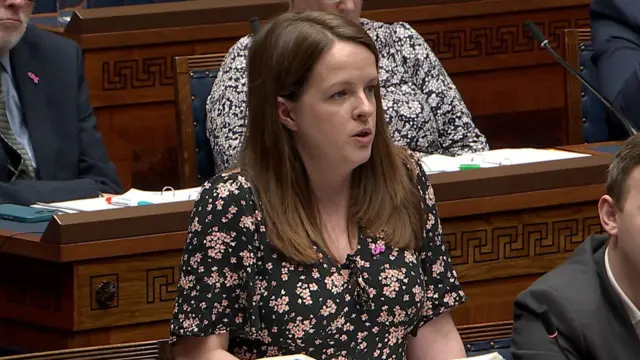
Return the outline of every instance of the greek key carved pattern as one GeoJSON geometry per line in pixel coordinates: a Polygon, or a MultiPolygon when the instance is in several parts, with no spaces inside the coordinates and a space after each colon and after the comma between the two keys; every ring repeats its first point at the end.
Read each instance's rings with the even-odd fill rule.
{"type": "Polygon", "coordinates": [[[458,265],[474,264],[502,260],[506,260],[571,252],[588,236],[603,233],[598,217],[586,217],[582,218],[567,219],[545,222],[480,229],[473,229],[450,233],[446,232],[442,235],[448,247],[453,264],[458,265]]]}
{"type": "MultiPolygon", "coordinates": [[[[181,54],[175,54],[173,55],[134,59],[109,61],[102,62],[102,91],[113,91],[168,86],[173,86],[175,79],[172,62],[172,58],[181,54]]],[[[202,51],[192,55],[199,55],[214,54],[214,52],[202,51]]]]}
{"type": "MultiPolygon", "coordinates": [[[[504,54],[527,52],[538,50],[538,46],[530,37],[523,24],[519,22],[514,24],[489,27],[458,29],[459,30],[429,32],[422,34],[429,45],[441,60],[460,59],[472,58],[504,54]]],[[[111,61],[103,61],[102,66],[102,91],[114,91],[167,86],[173,86],[175,80],[172,65],[172,57],[185,54],[170,54],[165,56],[111,61]]],[[[589,26],[589,19],[568,19],[564,20],[552,20],[536,23],[548,38],[552,46],[557,49],[560,45],[563,30],[569,28],[584,28],[589,26]]],[[[212,52],[202,51],[197,54],[206,54],[212,52]]]]}
{"type": "Polygon", "coordinates": [[[178,270],[173,267],[168,267],[164,268],[160,268],[147,270],[147,303],[150,304],[158,302],[167,302],[174,301],[176,296],[178,279],[178,270]]]}
{"type": "MultiPolygon", "coordinates": [[[[533,51],[538,50],[538,45],[530,36],[523,23],[508,25],[499,25],[494,27],[472,28],[449,31],[435,32],[422,34],[425,39],[440,60],[461,59],[533,51]]],[[[564,30],[571,28],[584,28],[589,26],[589,19],[570,19],[566,20],[551,20],[547,22],[536,22],[537,26],[541,29],[549,41],[552,47],[559,48],[564,30]]]]}
{"type": "Polygon", "coordinates": [[[102,67],[102,91],[157,87],[155,86],[171,86],[174,82],[174,76],[170,57],[155,57],[153,58],[147,58],[127,60],[118,60],[111,62],[103,62],[102,67]]]}
{"type": "Polygon", "coordinates": [[[41,289],[37,289],[21,284],[5,284],[1,290],[0,288],[0,302],[12,303],[54,312],[61,312],[61,301],[59,289],[51,289],[47,290],[41,289]]]}

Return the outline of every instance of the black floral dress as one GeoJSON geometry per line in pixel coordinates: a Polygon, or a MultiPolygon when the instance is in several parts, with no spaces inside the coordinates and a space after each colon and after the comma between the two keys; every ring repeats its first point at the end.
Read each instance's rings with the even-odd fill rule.
{"type": "Polygon", "coordinates": [[[368,237],[360,234],[356,251],[347,257],[347,263],[340,266],[324,254],[320,261],[308,266],[288,263],[268,242],[265,227],[255,194],[245,177],[237,170],[221,174],[205,184],[194,207],[183,256],[180,282],[171,327],[172,341],[183,336],[202,337],[230,331],[229,352],[242,360],[303,353],[315,359],[406,359],[407,339],[423,325],[440,314],[464,302],[465,296],[458,282],[442,237],[433,191],[422,168],[417,165],[419,170],[417,185],[422,195],[426,221],[423,246],[420,251],[407,251],[387,246],[378,236],[368,237]]]}

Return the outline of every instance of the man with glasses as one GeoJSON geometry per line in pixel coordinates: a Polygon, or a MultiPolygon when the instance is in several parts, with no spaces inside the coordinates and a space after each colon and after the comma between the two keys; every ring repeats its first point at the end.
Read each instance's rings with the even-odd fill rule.
{"type": "Polygon", "coordinates": [[[89,100],[87,84],[85,80],[82,52],[76,43],[47,31],[27,25],[34,6],[35,1],[23,0],[0,0],[0,203],[10,203],[28,205],[37,202],[52,202],[99,196],[100,193],[118,193],[122,191],[115,168],[108,158],[89,100]]]}

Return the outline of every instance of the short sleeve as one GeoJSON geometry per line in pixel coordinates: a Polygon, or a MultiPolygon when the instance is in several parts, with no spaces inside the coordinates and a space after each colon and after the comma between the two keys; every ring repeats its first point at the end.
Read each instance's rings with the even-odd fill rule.
{"type": "Polygon", "coordinates": [[[181,272],[170,330],[172,341],[185,336],[204,337],[225,332],[238,333],[245,333],[253,328],[256,320],[252,304],[254,292],[251,288],[256,269],[256,244],[259,225],[259,215],[250,185],[242,176],[223,173],[210,182],[205,183],[193,209],[181,264],[181,272]]]}
{"type": "Polygon", "coordinates": [[[395,36],[403,41],[396,41],[397,52],[403,56],[405,65],[410,77],[426,97],[428,104],[437,122],[439,143],[445,155],[457,156],[466,153],[480,152],[488,150],[488,145],[485,136],[475,127],[470,113],[457,89],[438,59],[421,35],[406,23],[397,23],[395,36]]]}
{"type": "Polygon", "coordinates": [[[442,230],[435,201],[433,189],[426,174],[420,165],[420,163],[416,158],[417,182],[426,219],[420,256],[424,278],[427,289],[426,303],[423,308],[422,317],[418,328],[445,312],[465,302],[466,298],[452,264],[447,247],[442,237],[442,230]]]}

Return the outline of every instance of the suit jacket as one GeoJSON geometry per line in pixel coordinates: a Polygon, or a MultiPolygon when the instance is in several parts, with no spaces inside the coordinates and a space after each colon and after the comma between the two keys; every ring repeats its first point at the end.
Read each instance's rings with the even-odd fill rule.
{"type": "Polygon", "coordinates": [[[27,127],[37,164],[36,180],[21,180],[11,181],[13,173],[9,170],[10,158],[16,154],[6,146],[0,146],[0,203],[9,203],[29,205],[35,202],[51,202],[98,196],[101,192],[121,194],[122,190],[114,165],[110,162],[100,134],[97,130],[96,119],[89,101],[89,96],[84,74],[82,51],[76,43],[47,31],[29,25],[23,37],[10,52],[10,60],[16,89],[23,108],[23,118],[27,127]],[[29,72],[40,78],[37,83],[29,77],[29,72]]]}
{"type": "MultiPolygon", "coordinates": [[[[640,76],[640,1],[634,0],[592,0],[590,10],[591,15],[592,39],[594,50],[592,60],[597,70],[597,78],[598,86],[606,98],[632,122],[640,128],[640,76]]],[[[608,123],[611,140],[622,139],[627,137],[623,127],[613,116],[609,116],[608,123]]]]}
{"type": "Polygon", "coordinates": [[[579,246],[565,263],[541,277],[535,283],[516,298],[514,309],[513,354],[515,360],[544,360],[548,359],[591,360],[627,360],[640,358],[640,340],[620,297],[615,293],[605,270],[604,257],[608,236],[592,236],[579,246]],[[545,331],[541,314],[546,309],[558,332],[557,341],[550,339],[545,331]]]}

